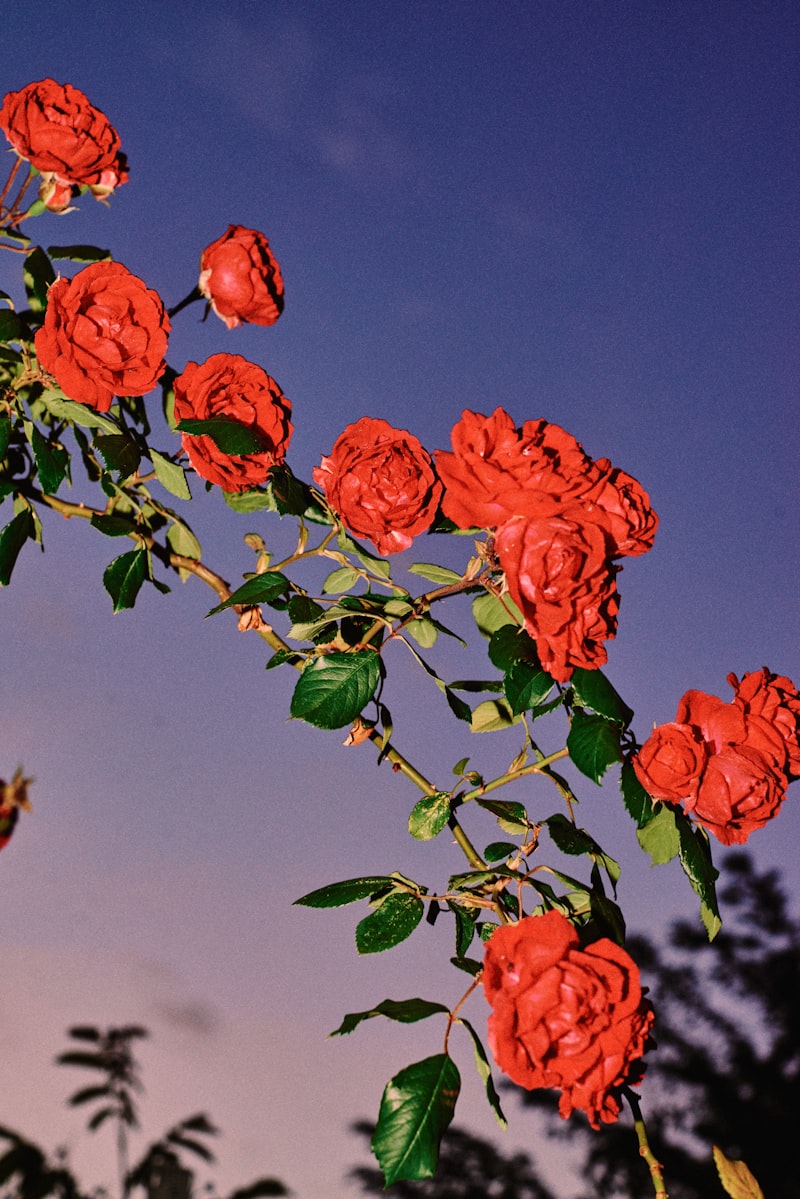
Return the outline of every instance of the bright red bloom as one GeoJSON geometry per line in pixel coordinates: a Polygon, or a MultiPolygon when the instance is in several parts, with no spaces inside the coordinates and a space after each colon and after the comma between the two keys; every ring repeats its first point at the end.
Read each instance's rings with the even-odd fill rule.
{"type": "Polygon", "coordinates": [[[734,704],[741,708],[744,714],[748,743],[756,742],[756,728],[763,729],[763,722],[768,722],[773,734],[778,733],[784,742],[786,757],[785,768],[789,779],[800,778],[800,694],[790,679],[784,676],[776,676],[765,667],[758,671],[745,674],[740,682],[734,673],[728,674],[728,681],[735,690],[734,704]]]}
{"type": "Polygon", "coordinates": [[[486,945],[483,974],[484,993],[493,1010],[488,1021],[488,1042],[498,1067],[516,1083],[528,1089],[555,1087],[562,1091],[558,1109],[565,1119],[576,1109],[585,1111],[593,1127],[616,1121],[620,1112],[619,1087],[640,1081],[644,1072],[642,1059],[654,1019],[652,1007],[642,992],[638,967],[626,950],[605,937],[581,949],[577,931],[562,914],[552,911],[496,929],[486,945]]]}
{"type": "Polygon", "coordinates": [[[57,279],[49,289],[44,324],[35,334],[35,348],[41,366],[54,376],[59,386],[69,398],[104,412],[110,408],[114,396],[141,396],[152,389],[166,368],[165,358],[170,322],[160,297],[121,263],[99,262],[87,266],[72,279],[57,279]]]}
{"type": "Polygon", "coordinates": [[[209,300],[214,311],[230,329],[244,322],[268,327],[277,321],[284,308],[284,286],[280,267],[271,250],[267,239],[262,233],[237,225],[229,225],[225,233],[202,252],[200,263],[199,291],[209,300]]]}
{"type": "Polygon", "coordinates": [[[774,770],[770,761],[756,749],[743,745],[727,747],[709,757],[695,797],[685,800],[685,810],[710,831],[724,845],[743,844],[754,830],[762,827],[776,815],[785,797],[786,779],[774,770]]]}
{"type": "Polygon", "coordinates": [[[40,198],[54,211],[64,211],[73,193],[73,187],[88,186],[96,198],[103,199],[128,180],[127,161],[121,152],[119,135],[103,112],[93,106],[83,92],[69,84],[63,85],[47,78],[28,85],[19,91],[7,93],[0,109],[0,127],[19,156],[29,161],[42,175],[40,198]]]}
{"type": "Polygon", "coordinates": [[[578,502],[561,510],[554,505],[538,517],[510,519],[497,530],[494,546],[511,595],[524,616],[526,630],[535,641],[542,665],[557,681],[567,682],[575,666],[594,669],[608,660],[603,641],[615,637],[619,602],[614,578],[618,569],[608,560],[605,528],[588,517],[578,502]]]}
{"type": "Polygon", "coordinates": [[[607,459],[601,459],[595,465],[601,473],[598,482],[583,498],[585,503],[596,506],[603,514],[603,521],[609,533],[613,546],[612,556],[639,556],[652,548],[659,521],[651,506],[648,494],[634,477],[619,468],[614,468],[607,459]]]}
{"type": "Polygon", "coordinates": [[[291,404],[275,381],[259,366],[238,355],[220,353],[211,356],[202,365],[189,361],[181,375],[175,379],[175,420],[226,418],[246,427],[258,436],[264,446],[261,451],[242,455],[229,455],[220,450],[210,436],[183,434],[183,446],[196,472],[228,493],[242,492],[265,482],[271,469],[284,461],[293,430],[291,422],[291,404]]]}
{"type": "Polygon", "coordinates": [[[429,455],[416,437],[404,430],[396,429],[384,420],[365,417],[347,427],[334,444],[332,451],[313,472],[314,481],[325,490],[328,503],[353,535],[371,540],[382,556],[409,549],[415,536],[427,530],[435,518],[442,490],[429,455]]]}
{"type": "Polygon", "coordinates": [[[460,528],[479,527],[496,528],[511,517],[533,515],[542,501],[558,500],[565,504],[585,493],[600,477],[595,465],[576,440],[562,428],[544,420],[528,421],[518,431],[507,413],[499,406],[489,418],[466,410],[450,434],[454,452],[437,450],[435,454],[437,469],[445,488],[441,510],[460,528]]]}
{"type": "Polygon", "coordinates": [[[633,759],[634,770],[642,786],[652,797],[671,803],[676,803],[695,796],[709,754],[701,734],[689,724],[673,722],[658,726],[653,732],[633,759]]]}

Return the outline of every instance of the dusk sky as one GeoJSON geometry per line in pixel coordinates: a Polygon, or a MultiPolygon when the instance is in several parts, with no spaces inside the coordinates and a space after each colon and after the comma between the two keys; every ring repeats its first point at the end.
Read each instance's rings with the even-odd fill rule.
{"type": "MultiPolygon", "coordinates": [[[[725,675],[767,667],[800,683],[798,486],[800,9],[789,1],[478,0],[184,0],[5,4],[0,95],[47,76],[80,87],[119,129],[131,176],[105,207],[86,196],[75,213],[32,220],[26,230],[41,243],[102,245],[174,306],[197,282],[200,252],[233,222],[263,231],[284,271],[287,308],[275,327],[228,329],[198,304],[175,316],[168,357],[175,369],[221,351],[241,354],[265,367],[293,402],[292,469],[306,479],[345,426],[367,414],[411,430],[428,449],[444,448],[463,409],[488,413],[501,404],[518,422],[545,416],[643,482],[662,521],[652,553],[625,563],[618,637],[609,644],[608,676],[634,710],[637,736],[669,719],[689,687],[731,698],[725,675]]],[[[364,907],[321,912],[290,906],[301,894],[338,879],[397,870],[437,887],[460,865],[445,837],[424,845],[408,838],[405,821],[418,794],[363,747],[287,719],[293,672],[264,670],[268,649],[224,616],[203,620],[214,596],[194,579],[163,597],[150,588],[132,611],[113,616],[101,574],[120,548],[80,522],[45,520],[45,554],[28,544],[1,602],[0,776],[21,764],[36,781],[15,837],[0,857],[2,908],[0,1120],[51,1146],[65,1144],[84,1183],[114,1182],[110,1139],[85,1138],[82,1116],[63,1106],[80,1079],[50,1065],[73,1022],[147,1024],[145,1137],[195,1110],[207,1110],[225,1133],[218,1146],[220,1190],[274,1173],[302,1199],[347,1199],[358,1192],[343,1176],[365,1154],[347,1124],[376,1115],[384,1083],[403,1066],[441,1049],[441,1026],[368,1023],[347,1039],[326,1039],[345,1013],[413,995],[455,1004],[465,979],[447,964],[451,931],[444,920],[387,954],[358,959],[352,934],[364,907]]],[[[650,870],[611,773],[602,790],[583,779],[581,821],[624,866],[619,899],[632,929],[661,933],[674,915],[696,915],[697,902],[676,864],[650,870]]],[[[397,745],[445,788],[458,758],[504,765],[513,743],[456,728],[440,693],[403,663],[391,685],[397,745]]],[[[288,533],[270,515],[238,516],[194,479],[186,517],[203,542],[205,560],[233,583],[254,566],[246,532],[283,545],[288,533]]],[[[795,783],[777,819],[747,842],[758,865],[780,868],[797,904],[800,788],[795,783]]],[[[466,1036],[454,1047],[464,1086],[455,1121],[503,1138],[486,1106],[466,1036]]],[[[552,1147],[533,1140],[531,1116],[509,1098],[507,1148],[524,1147],[542,1164],[552,1147]]],[[[423,536],[402,561],[455,561],[459,546],[423,536]]],[[[440,651],[443,672],[464,677],[475,661],[453,644],[440,651]]],[[[19,294],[18,258],[0,256],[0,289],[19,294]]],[[[478,994],[468,1014],[481,1026],[488,1009],[478,994]]],[[[535,785],[519,796],[536,812],[535,785]]]]}

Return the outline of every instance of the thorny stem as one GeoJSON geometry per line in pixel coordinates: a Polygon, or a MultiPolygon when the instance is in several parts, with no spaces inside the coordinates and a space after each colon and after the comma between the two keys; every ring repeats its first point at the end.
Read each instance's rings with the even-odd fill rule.
{"type": "Polygon", "coordinates": [[[634,1127],[637,1137],[640,1155],[647,1165],[651,1176],[655,1194],[655,1199],[668,1199],[668,1194],[662,1171],[662,1165],[658,1161],[652,1151],[649,1144],[645,1122],[642,1116],[639,1096],[629,1087],[625,1087],[622,1092],[630,1107],[634,1120],[634,1127]]]}
{"type": "MultiPolygon", "coordinates": [[[[23,160],[17,156],[11,169],[5,185],[0,195],[0,213],[2,213],[5,200],[11,188],[17,172],[23,160]]],[[[11,210],[8,210],[10,215],[11,210]]]]}

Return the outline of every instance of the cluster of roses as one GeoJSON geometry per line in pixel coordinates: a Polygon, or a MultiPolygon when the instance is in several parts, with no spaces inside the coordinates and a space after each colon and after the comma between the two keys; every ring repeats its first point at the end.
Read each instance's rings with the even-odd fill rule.
{"type": "Polygon", "coordinates": [[[656,727],[632,761],[642,787],[654,798],[673,804],[683,803],[685,811],[726,845],[744,843],[752,831],[761,827],[779,811],[789,782],[800,777],[800,694],[790,679],[762,670],[745,674],[740,682],[734,673],[727,677],[735,693],[731,703],[697,690],[689,690],[680,701],[675,721],[656,727]]]}

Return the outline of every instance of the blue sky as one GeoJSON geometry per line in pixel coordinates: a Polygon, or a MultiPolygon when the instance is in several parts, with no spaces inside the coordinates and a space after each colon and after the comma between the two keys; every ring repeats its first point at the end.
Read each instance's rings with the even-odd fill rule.
{"type": "MultiPolygon", "coordinates": [[[[642,481],[663,521],[652,553],[624,567],[619,637],[610,645],[609,676],[637,713],[637,733],[673,716],[682,691],[694,686],[729,698],[725,675],[767,666],[798,681],[798,528],[798,10],[792,3],[538,3],[406,0],[194,3],[19,5],[0,49],[0,92],[49,75],[82,88],[119,129],[132,174],[107,208],[84,199],[79,212],[35,223],[43,244],[83,241],[106,247],[173,305],[196,283],[200,250],[235,222],[267,234],[286,276],[286,311],[275,327],[229,330],[195,306],[176,317],[169,358],[175,368],[223,350],[243,354],[267,368],[294,403],[293,469],[306,478],[346,424],[368,414],[411,429],[429,449],[446,447],[462,408],[553,420],[642,481]]],[[[210,600],[198,583],[143,597],[134,612],[113,616],[99,580],[116,547],[55,517],[45,524],[46,554],[28,548],[1,603],[0,774],[22,761],[36,780],[33,811],[0,861],[5,919],[0,1001],[9,1046],[0,1065],[1,1120],[77,1146],[79,1124],[41,1091],[64,1028],[75,1020],[142,1020],[157,1034],[147,1060],[153,1134],[174,1117],[205,1105],[225,1130],[220,1178],[231,1187],[261,1172],[280,1173],[300,1197],[348,1195],[341,1176],[362,1148],[345,1134],[348,1120],[375,1114],[383,1083],[405,1063],[437,1050],[439,1030],[364,1028],[347,1041],[325,1040],[345,1012],[411,993],[454,1002],[462,983],[445,968],[439,927],[380,959],[358,961],[351,944],[355,912],[316,913],[290,907],[297,895],[334,879],[392,869],[437,879],[453,866],[447,845],[412,845],[403,828],[414,796],[369,753],[285,720],[292,678],[263,674],[264,648],[221,619],[202,621],[210,600]]],[[[610,784],[601,791],[585,785],[586,823],[624,863],[622,908],[648,922],[695,910],[687,885],[670,867],[651,874],[610,784]]],[[[393,706],[402,745],[422,717],[421,768],[441,779],[461,755],[501,760],[508,750],[454,729],[440,699],[402,666],[393,706]]],[[[213,565],[232,579],[251,567],[242,524],[215,495],[198,498],[188,511],[213,565]]],[[[796,888],[797,800],[791,791],[778,820],[748,843],[760,863],[779,866],[796,888]]],[[[468,1122],[490,1133],[465,1044],[459,1049],[468,1122]]],[[[531,1147],[529,1115],[513,1113],[511,1143],[531,1147]]],[[[16,260],[0,259],[0,287],[12,291],[16,260]]],[[[423,540],[416,556],[435,560],[442,547],[423,540]]]]}

